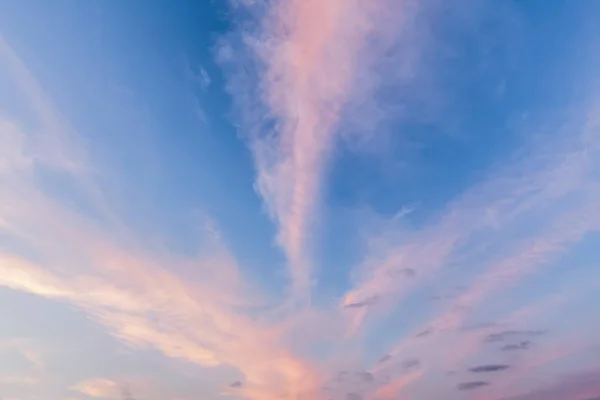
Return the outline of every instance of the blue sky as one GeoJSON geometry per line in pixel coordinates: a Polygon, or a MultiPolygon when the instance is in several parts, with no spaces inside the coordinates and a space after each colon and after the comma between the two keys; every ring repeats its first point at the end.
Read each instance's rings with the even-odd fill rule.
{"type": "Polygon", "coordinates": [[[86,1],[0,1],[0,315],[0,396],[4,399],[80,400],[129,398],[155,400],[228,399],[276,400],[517,399],[591,399],[600,395],[598,290],[600,106],[600,4],[590,0],[507,2],[469,0],[452,4],[437,0],[361,0],[86,1]]]}

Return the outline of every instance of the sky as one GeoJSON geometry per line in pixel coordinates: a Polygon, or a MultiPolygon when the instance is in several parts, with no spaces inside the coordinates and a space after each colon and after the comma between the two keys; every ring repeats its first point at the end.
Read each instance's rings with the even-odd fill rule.
{"type": "Polygon", "coordinates": [[[590,400],[600,398],[600,143],[600,2],[589,0],[461,0],[240,0],[154,1],[0,0],[0,399],[5,400],[428,400],[590,400]]]}

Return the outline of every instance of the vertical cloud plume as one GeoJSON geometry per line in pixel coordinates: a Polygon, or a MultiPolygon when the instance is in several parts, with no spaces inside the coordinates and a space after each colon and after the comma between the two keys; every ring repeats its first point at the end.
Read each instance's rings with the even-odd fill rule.
{"type": "Polygon", "coordinates": [[[311,286],[310,247],[311,229],[315,226],[324,173],[333,147],[344,106],[360,95],[356,82],[377,56],[374,43],[388,43],[402,22],[397,19],[390,25],[384,16],[392,14],[401,19],[403,2],[346,0],[278,0],[257,6],[254,2],[248,8],[253,17],[251,22],[219,46],[218,58],[233,69],[229,87],[246,117],[247,129],[251,131],[250,146],[254,153],[258,176],[256,185],[267,206],[269,213],[279,226],[278,240],[288,259],[293,293],[304,295],[311,286]],[[241,40],[243,48],[233,50],[233,36],[241,40]],[[249,94],[256,94],[259,104],[249,94]]]}

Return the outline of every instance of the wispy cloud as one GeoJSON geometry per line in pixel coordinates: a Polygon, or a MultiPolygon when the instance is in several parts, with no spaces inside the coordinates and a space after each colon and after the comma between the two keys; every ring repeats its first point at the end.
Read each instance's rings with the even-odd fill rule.
{"type": "Polygon", "coordinates": [[[112,379],[100,377],[83,380],[70,387],[69,391],[78,395],[84,395],[95,399],[114,400],[160,399],[169,398],[180,400],[188,400],[188,397],[180,397],[162,387],[160,383],[139,379],[112,379]]]}
{"type": "MultiPolygon", "coordinates": [[[[61,124],[54,123],[59,119],[26,69],[11,49],[3,42],[1,56],[10,58],[10,64],[17,76],[16,82],[41,122],[34,138],[17,120],[3,119],[2,136],[11,138],[12,150],[3,154],[3,168],[0,172],[0,216],[3,236],[9,238],[0,249],[0,285],[11,289],[30,293],[56,301],[71,304],[86,312],[115,337],[137,349],[154,348],[168,357],[181,359],[205,367],[230,364],[244,376],[244,384],[239,393],[251,393],[265,399],[285,397],[294,398],[317,387],[318,377],[310,365],[294,355],[281,344],[280,332],[275,326],[261,323],[245,315],[244,308],[255,303],[235,261],[212,226],[204,243],[205,248],[197,258],[177,256],[165,250],[147,249],[135,235],[115,218],[101,190],[90,175],[74,165],[81,165],[87,171],[92,169],[82,158],[70,159],[71,154],[80,154],[61,124]],[[35,171],[54,167],[84,191],[90,191],[97,201],[99,214],[90,215],[46,193],[35,178],[35,171]],[[185,266],[191,266],[203,274],[202,282],[192,283],[176,275],[185,266]],[[52,143],[59,148],[41,146],[31,158],[28,152],[30,142],[35,144],[40,136],[43,143],[52,143]],[[52,154],[60,154],[60,163],[44,163],[52,154]]],[[[114,390],[114,381],[83,382],[77,389],[91,396],[102,397],[105,390],[114,390]]]]}
{"type": "MultiPolygon", "coordinates": [[[[136,348],[155,348],[167,356],[182,359],[203,366],[230,365],[238,367],[245,376],[248,388],[267,393],[275,388],[285,393],[289,390],[301,390],[305,383],[311,381],[311,368],[278,345],[278,339],[266,326],[262,328],[235,309],[242,303],[234,293],[235,281],[206,280],[200,285],[187,284],[149,259],[119,250],[104,238],[93,237],[82,223],[68,228],[66,219],[61,219],[61,225],[71,239],[65,247],[52,241],[53,252],[70,255],[65,258],[46,253],[37,262],[4,252],[0,252],[1,286],[72,304],[86,311],[118,338],[136,348]],[[82,270],[74,267],[77,260],[91,267],[82,270]]],[[[213,256],[206,265],[196,260],[196,266],[211,271],[228,270],[227,259],[213,256]]],[[[47,218],[35,222],[56,226],[58,222],[47,218]]],[[[173,268],[177,261],[169,260],[168,265],[173,268]]]]}
{"type": "Polygon", "coordinates": [[[380,387],[370,398],[375,400],[378,399],[401,399],[404,397],[399,397],[402,391],[413,382],[419,379],[423,374],[423,370],[420,369],[415,371],[411,372],[406,375],[400,377],[387,384],[380,387]]]}
{"type": "Polygon", "coordinates": [[[312,232],[318,222],[319,205],[326,168],[335,143],[341,116],[345,105],[361,96],[372,95],[364,86],[376,85],[377,77],[366,78],[368,69],[381,51],[391,45],[401,28],[406,4],[382,0],[368,2],[356,1],[284,0],[257,5],[253,3],[249,10],[259,16],[259,24],[242,30],[235,38],[243,44],[233,57],[233,39],[223,42],[219,48],[219,58],[233,69],[229,88],[245,112],[251,130],[250,145],[254,153],[258,176],[256,185],[272,217],[279,225],[278,241],[286,253],[289,263],[293,292],[305,295],[312,283],[311,241],[315,236],[312,232]],[[401,19],[392,21],[385,17],[391,13],[401,19]],[[257,96],[258,102],[250,96],[249,91],[257,96]]]}
{"type": "MultiPolygon", "coordinates": [[[[453,398],[495,398],[513,391],[517,377],[539,377],[534,371],[590,349],[592,334],[556,334],[544,329],[538,318],[549,308],[555,311],[582,292],[598,288],[594,282],[517,306],[486,324],[472,324],[469,318],[488,301],[554,262],[587,235],[600,229],[599,191],[600,113],[591,106],[587,115],[555,129],[552,136],[530,143],[416,229],[397,233],[398,224],[413,211],[406,207],[388,220],[391,228],[369,242],[373,243],[340,304],[321,307],[308,301],[314,278],[313,251],[329,163],[335,155],[337,140],[357,140],[338,128],[357,118],[346,114],[365,103],[363,131],[373,126],[375,96],[381,77],[375,68],[381,56],[400,39],[416,1],[306,0],[244,1],[231,1],[233,14],[242,8],[252,16],[218,45],[217,52],[229,75],[229,88],[245,118],[243,130],[255,159],[256,187],[278,229],[278,242],[288,259],[292,299],[303,306],[281,316],[279,304],[266,304],[219,232],[218,224],[206,216],[196,252],[182,254],[157,240],[151,242],[121,219],[104,187],[96,179],[97,170],[75,132],[56,109],[18,56],[0,36],[0,68],[10,72],[10,81],[17,89],[13,100],[25,102],[32,118],[4,113],[0,117],[0,287],[37,296],[85,315],[112,338],[138,352],[152,352],[225,375],[214,396],[259,400],[371,400],[429,398],[433,393],[453,398]],[[400,325],[401,337],[391,337],[392,330],[370,335],[389,311],[407,305],[401,301],[415,291],[428,303],[388,322],[400,325]],[[43,183],[46,173],[55,174],[84,195],[84,204],[43,183]],[[440,296],[430,292],[438,287],[452,294],[440,296]],[[415,310],[420,312],[416,326],[410,325],[415,310]],[[194,271],[201,279],[190,279],[187,271],[194,271]],[[438,301],[428,306],[434,294],[438,301]]],[[[126,380],[101,373],[99,378],[78,377],[68,384],[72,393],[89,398],[121,399],[126,380]]],[[[33,373],[0,377],[0,383],[31,384],[47,369],[43,357],[25,346],[21,353],[33,373]]],[[[579,381],[581,392],[567,379],[553,394],[557,400],[592,394],[598,378],[592,374],[579,381]]],[[[201,66],[186,73],[202,91],[214,83],[201,66]]]]}
{"type": "Polygon", "coordinates": [[[36,385],[45,378],[45,366],[43,354],[37,346],[29,340],[23,339],[12,339],[0,341],[0,358],[13,361],[11,355],[17,355],[20,360],[25,362],[17,362],[10,366],[8,371],[4,370],[0,373],[0,388],[7,386],[21,386],[36,385]]]}
{"type": "MultiPolygon", "coordinates": [[[[469,263],[483,265],[479,270],[487,271],[470,289],[461,294],[453,303],[455,312],[461,313],[495,289],[516,281],[578,241],[588,233],[598,229],[600,220],[594,205],[600,195],[593,178],[596,163],[593,156],[600,151],[595,107],[591,107],[589,114],[579,126],[562,127],[553,140],[537,146],[526,158],[516,158],[511,166],[504,167],[451,203],[443,216],[409,236],[405,235],[402,243],[370,255],[360,267],[356,286],[346,295],[343,305],[360,304],[366,299],[383,298],[400,299],[423,283],[435,279],[445,266],[469,263]],[[493,242],[507,244],[502,251],[491,252],[487,250],[493,242]],[[414,270],[417,279],[409,279],[401,272],[409,268],[414,270]],[[527,226],[528,235],[516,234],[520,226],[527,226]]],[[[354,323],[359,325],[364,315],[359,315],[354,323]]]]}
{"type": "MultiPolygon", "coordinates": [[[[589,234],[600,229],[600,216],[595,205],[600,199],[596,178],[599,132],[596,108],[592,105],[582,117],[582,122],[560,127],[551,141],[535,144],[524,158],[518,152],[509,167],[501,167],[480,184],[476,185],[450,204],[440,218],[412,233],[404,233],[399,244],[370,254],[360,268],[356,285],[346,296],[342,304],[344,312],[349,317],[348,331],[352,334],[365,327],[365,317],[370,313],[383,317],[413,290],[422,290],[438,284],[443,288],[461,286],[452,297],[443,300],[430,321],[409,331],[373,370],[381,371],[407,357],[417,356],[427,366],[448,371],[458,367],[468,370],[464,363],[488,352],[482,346],[486,333],[503,332],[508,336],[509,328],[493,325],[479,331],[467,332],[463,329],[469,316],[495,294],[512,287],[556,260],[589,234]],[[458,265],[473,265],[465,273],[451,274],[445,269],[458,265]],[[415,270],[414,276],[408,277],[401,273],[407,268],[415,270]]],[[[509,319],[511,323],[526,323],[532,311],[526,307],[509,319]]],[[[466,381],[457,385],[462,390],[484,387],[492,383],[487,381],[466,381]]],[[[482,372],[509,365],[503,363],[473,367],[472,372],[482,372]]],[[[546,298],[548,305],[578,297],[570,292],[559,298],[546,298]]],[[[385,241],[393,243],[395,232],[390,231],[385,241]]],[[[523,335],[543,332],[535,329],[523,331],[523,335]]],[[[521,340],[519,349],[530,345],[521,340]]]]}
{"type": "Polygon", "coordinates": [[[71,388],[73,390],[94,398],[115,399],[121,396],[121,387],[119,383],[108,379],[100,378],[82,381],[71,388]]]}
{"type": "MultiPolygon", "coordinates": [[[[31,129],[27,149],[27,154],[19,153],[21,157],[7,157],[10,154],[2,154],[5,163],[11,158],[13,164],[23,162],[23,157],[27,155],[37,161],[52,165],[57,165],[72,172],[81,172],[85,165],[85,155],[82,151],[82,147],[76,144],[81,139],[69,137],[70,128],[66,122],[60,118],[54,109],[45,97],[44,93],[27,68],[0,34],[0,57],[3,61],[3,69],[12,77],[12,81],[18,86],[21,96],[25,98],[30,108],[34,113],[37,124],[44,126],[44,131],[31,129]]],[[[19,137],[14,132],[2,133],[10,147],[7,150],[14,154],[13,150],[23,150],[23,148],[15,147],[23,144],[24,139],[19,137]]],[[[7,127],[10,131],[10,121],[6,121],[7,127]]]]}

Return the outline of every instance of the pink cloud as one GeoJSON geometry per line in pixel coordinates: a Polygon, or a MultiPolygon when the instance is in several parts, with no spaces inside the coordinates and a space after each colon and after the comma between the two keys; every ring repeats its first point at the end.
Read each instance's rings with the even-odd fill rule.
{"type": "MultiPolygon", "coordinates": [[[[284,250],[288,259],[293,292],[306,294],[312,283],[311,252],[311,229],[315,228],[325,171],[332,152],[344,106],[361,95],[357,90],[356,81],[377,55],[365,44],[376,37],[385,42],[391,42],[400,29],[401,21],[388,22],[385,16],[392,12],[401,17],[404,4],[381,0],[367,2],[355,0],[282,0],[269,3],[266,10],[261,8],[261,22],[257,31],[242,32],[244,43],[250,47],[250,64],[256,63],[259,82],[258,95],[263,103],[257,108],[251,101],[240,105],[250,113],[265,106],[267,118],[277,121],[271,131],[265,132],[260,129],[251,136],[250,145],[254,153],[258,175],[256,187],[263,198],[272,217],[279,225],[278,241],[284,250]]],[[[240,99],[248,97],[246,86],[237,87],[238,81],[233,76],[232,93],[240,99]]],[[[225,44],[221,49],[221,55],[231,54],[225,44]]],[[[248,60],[234,60],[244,63],[248,60]]]]}
{"type": "MultiPolygon", "coordinates": [[[[256,292],[240,272],[237,264],[212,224],[207,227],[202,247],[196,257],[175,255],[161,246],[148,247],[118,220],[101,190],[88,175],[89,166],[73,168],[82,161],[77,154],[85,154],[70,139],[72,132],[60,130],[59,119],[21,62],[5,43],[1,43],[0,56],[7,57],[17,76],[16,83],[25,92],[25,98],[41,121],[40,129],[34,135],[12,120],[4,118],[2,126],[10,127],[13,147],[9,153],[2,153],[3,164],[11,167],[0,169],[0,215],[2,234],[20,245],[0,248],[0,286],[72,305],[85,312],[115,338],[138,350],[155,349],[167,357],[183,360],[205,368],[223,365],[234,367],[244,378],[244,385],[236,391],[241,395],[257,393],[260,399],[300,398],[306,393],[314,393],[320,382],[320,376],[316,368],[295,354],[285,345],[277,322],[266,323],[244,314],[244,307],[257,304],[256,292]],[[100,218],[93,218],[47,195],[36,183],[32,168],[46,168],[56,153],[60,155],[60,162],[52,162],[52,168],[58,169],[84,191],[90,193],[100,218]],[[30,163],[19,163],[30,143],[37,143],[39,135],[52,146],[36,148],[36,156],[30,163]],[[183,279],[177,272],[191,266],[204,277],[199,283],[183,279]]],[[[110,384],[96,382],[95,388],[111,388],[110,384]]],[[[85,386],[89,395],[92,386],[85,386]]]]}
{"type": "Polygon", "coordinates": [[[402,391],[412,383],[420,379],[423,374],[424,370],[416,370],[398,378],[389,383],[378,388],[376,392],[368,398],[375,400],[398,400],[406,398],[408,399],[410,397],[402,395],[402,391]]]}
{"type": "MultiPolygon", "coordinates": [[[[288,342],[293,334],[318,340],[342,337],[339,326],[354,334],[361,328],[371,306],[387,296],[395,301],[414,287],[435,276],[449,262],[479,257],[480,248],[462,253],[460,247],[478,234],[500,229],[585,185],[578,207],[557,213],[546,226],[550,229],[509,246],[509,251],[485,259],[485,274],[424,328],[440,331],[456,331],[464,320],[468,308],[482,303],[487,296],[521,279],[599,226],[598,193],[584,184],[597,150],[596,125],[590,126],[579,149],[564,152],[539,168],[537,157],[525,166],[533,172],[522,179],[522,166],[494,177],[452,204],[440,222],[428,225],[404,243],[368,257],[355,287],[344,297],[344,312],[328,314],[305,308],[293,318],[274,321],[251,317],[242,308],[259,303],[253,289],[213,226],[208,228],[209,234],[197,257],[183,257],[159,248],[149,248],[117,220],[99,188],[86,176],[90,167],[61,122],[12,50],[0,41],[0,53],[8,62],[42,124],[42,144],[32,155],[24,150],[38,139],[10,118],[0,120],[0,140],[10,144],[7,152],[0,149],[0,229],[33,251],[0,248],[0,286],[73,305],[86,313],[112,335],[135,349],[156,349],[164,355],[208,368],[223,365],[234,367],[244,378],[221,394],[266,400],[326,398],[319,392],[327,372],[294,352],[288,342]],[[45,194],[32,180],[32,169],[50,166],[58,168],[91,194],[102,217],[100,222],[75,211],[45,194]],[[191,282],[175,272],[191,266],[203,273],[202,282],[191,282]],[[397,280],[398,270],[416,270],[416,279],[397,280]],[[318,332],[305,332],[307,323],[320,327],[318,332]]],[[[264,15],[260,41],[251,44],[264,68],[260,75],[261,93],[270,117],[277,119],[275,132],[251,136],[258,172],[258,188],[279,228],[279,242],[287,254],[295,294],[304,294],[311,287],[310,230],[315,226],[326,167],[332,152],[344,106],[356,98],[355,79],[372,57],[364,42],[371,34],[392,34],[395,29],[377,24],[385,2],[294,0],[280,0],[264,15]]],[[[440,358],[440,347],[456,345],[454,338],[445,338],[434,344],[415,345],[415,339],[400,343],[390,354],[395,359],[422,351],[427,362],[440,358]]],[[[422,369],[402,376],[375,390],[373,399],[396,398],[407,387],[423,377],[422,369]]],[[[114,380],[82,381],[76,389],[91,396],[113,393],[114,380]]],[[[452,349],[463,354],[473,349],[473,341],[452,349]]],[[[451,361],[460,358],[450,352],[451,361]]]]}
{"type": "Polygon", "coordinates": [[[118,399],[121,395],[121,385],[118,383],[108,379],[99,378],[95,379],[92,379],[81,382],[71,388],[73,390],[94,398],[113,399],[118,399]]]}

